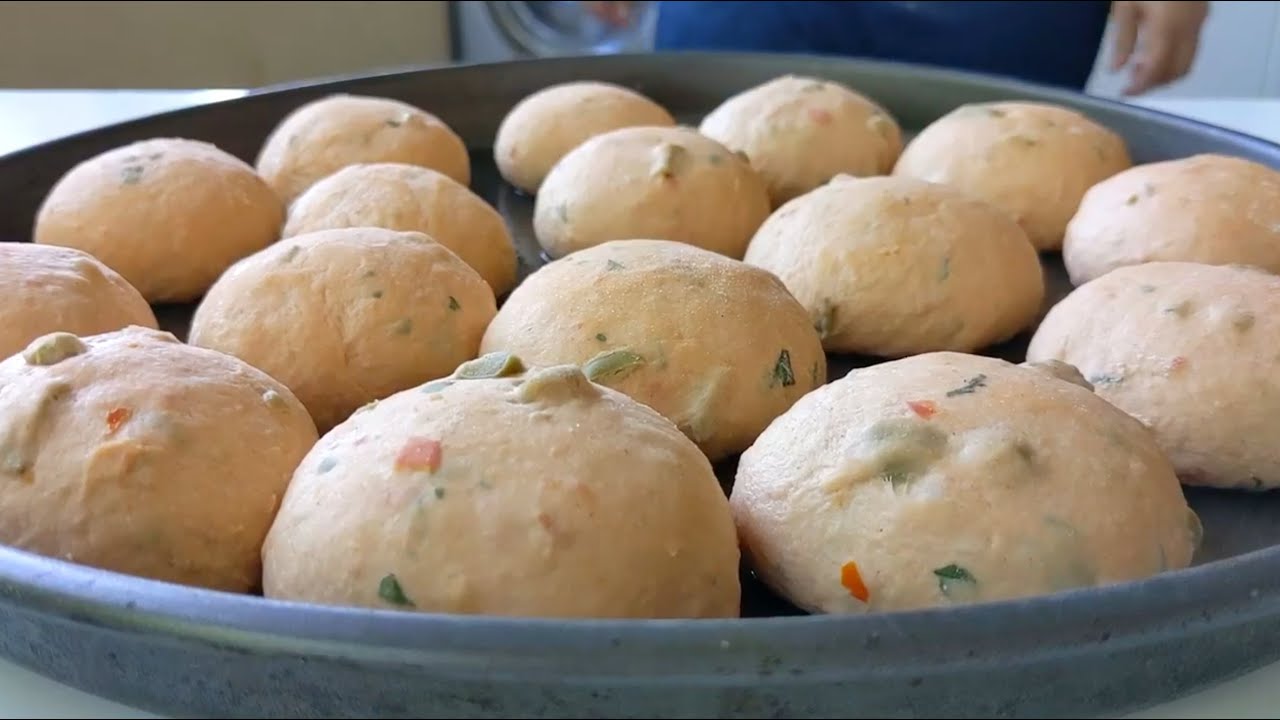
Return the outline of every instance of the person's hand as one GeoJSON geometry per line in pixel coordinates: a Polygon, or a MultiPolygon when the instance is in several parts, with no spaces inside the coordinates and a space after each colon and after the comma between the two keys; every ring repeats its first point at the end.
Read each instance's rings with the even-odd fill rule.
{"type": "Polygon", "coordinates": [[[1125,95],[1138,95],[1181,78],[1189,72],[1197,53],[1201,29],[1208,13],[1208,3],[1195,1],[1119,1],[1112,4],[1112,13],[1115,31],[1111,67],[1112,71],[1119,71],[1128,64],[1132,67],[1130,80],[1124,91],[1125,95]]]}
{"type": "Polygon", "coordinates": [[[588,1],[584,3],[588,12],[606,24],[614,28],[626,27],[630,20],[632,8],[632,2],[614,0],[616,1],[588,1]]]}

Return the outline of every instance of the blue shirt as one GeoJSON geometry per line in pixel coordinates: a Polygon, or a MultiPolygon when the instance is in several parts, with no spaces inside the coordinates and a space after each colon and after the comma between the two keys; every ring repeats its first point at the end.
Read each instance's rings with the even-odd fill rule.
{"type": "Polygon", "coordinates": [[[1107,22],[1110,3],[1085,0],[1046,1],[1034,0],[971,2],[814,1],[796,0],[747,2],[717,0],[660,2],[655,41],[657,49],[752,51],[837,55],[910,62],[999,75],[1077,90],[1085,88],[1095,63],[1107,22]]]}

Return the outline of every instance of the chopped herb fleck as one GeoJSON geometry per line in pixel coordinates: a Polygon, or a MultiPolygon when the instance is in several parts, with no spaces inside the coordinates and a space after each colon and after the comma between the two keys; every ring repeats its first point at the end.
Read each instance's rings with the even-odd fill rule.
{"type": "Polygon", "coordinates": [[[1033,147],[1038,145],[1039,141],[1033,138],[1023,135],[1013,135],[1012,140],[1016,143],[1025,147],[1033,147]]]}
{"type": "Polygon", "coordinates": [[[595,339],[600,342],[607,342],[607,336],[603,333],[598,333],[595,335],[595,339]]]}
{"type": "Polygon", "coordinates": [[[1035,452],[1033,447],[1026,441],[1020,440],[1014,443],[1013,448],[1016,454],[1024,461],[1029,464],[1033,464],[1035,457],[1035,452]]]}
{"type": "Polygon", "coordinates": [[[933,574],[937,576],[939,589],[944,595],[949,596],[958,585],[973,585],[977,582],[973,575],[966,569],[955,564],[951,564],[934,570],[933,574]]]}
{"type": "Polygon", "coordinates": [[[69,358],[87,352],[88,348],[80,338],[73,334],[66,332],[56,332],[44,336],[32,342],[23,352],[23,357],[27,364],[38,366],[51,366],[69,358]]]}
{"type": "Polygon", "coordinates": [[[1251,329],[1255,323],[1255,317],[1253,313],[1245,311],[1238,314],[1232,321],[1233,327],[1240,332],[1245,332],[1251,329]]]}
{"type": "Polygon", "coordinates": [[[337,464],[337,460],[332,457],[326,457],[318,464],[317,471],[318,474],[325,474],[334,468],[337,464]]]}
{"type": "Polygon", "coordinates": [[[663,143],[655,148],[655,156],[650,171],[650,177],[674,178],[678,173],[688,156],[688,152],[684,147],[670,143],[663,143]]]}
{"type": "Polygon", "coordinates": [[[938,282],[946,281],[949,277],[950,271],[950,257],[947,256],[943,258],[939,271],[938,276],[938,282]]]}
{"type": "Polygon", "coordinates": [[[124,407],[119,407],[110,411],[106,418],[109,433],[113,434],[126,422],[132,417],[132,410],[124,407]]]}
{"type": "Polygon", "coordinates": [[[438,392],[448,387],[454,383],[454,381],[442,379],[429,382],[421,386],[421,391],[428,394],[438,392]]]}
{"type": "Polygon", "coordinates": [[[986,387],[987,376],[984,374],[979,374],[966,381],[963,386],[946,392],[946,397],[954,397],[962,395],[974,394],[980,388],[986,387]]]}
{"type": "Polygon", "coordinates": [[[870,460],[878,469],[875,475],[884,481],[890,483],[897,489],[905,486],[922,474],[945,453],[948,440],[946,434],[932,425],[911,417],[887,419],[877,422],[867,430],[867,436],[877,449],[870,460]]]}
{"type": "Polygon", "coordinates": [[[164,154],[161,152],[155,152],[148,156],[147,159],[154,162],[162,158],[164,154]]]}
{"type": "Polygon", "coordinates": [[[411,607],[413,606],[413,602],[408,598],[398,580],[394,574],[387,574],[380,582],[378,588],[378,594],[381,599],[393,605],[411,607]]]}
{"type": "Polygon", "coordinates": [[[1144,284],[1139,286],[1139,290],[1144,294],[1148,294],[1152,293],[1156,290],[1155,286],[1148,284],[1144,284]]]}
{"type": "Polygon", "coordinates": [[[301,251],[301,247],[297,245],[292,245],[284,254],[282,257],[281,262],[289,262],[296,258],[301,251]]]}
{"type": "Polygon", "coordinates": [[[388,127],[395,128],[400,127],[404,122],[400,119],[396,118],[386,119],[385,123],[388,127]]]}
{"type": "Polygon", "coordinates": [[[841,585],[848,590],[851,596],[863,603],[869,602],[869,592],[861,576],[858,568],[856,562],[850,561],[845,563],[841,568],[841,585]]]}
{"type": "Polygon", "coordinates": [[[449,302],[448,307],[450,311],[456,311],[460,310],[460,305],[454,296],[449,296],[449,302]]]}
{"type": "Polygon", "coordinates": [[[770,387],[774,387],[779,384],[785,387],[795,385],[795,378],[788,350],[783,349],[778,358],[772,371],[770,387]]]}
{"type": "Polygon", "coordinates": [[[824,301],[816,319],[814,323],[815,330],[818,332],[820,339],[825,340],[834,328],[837,308],[828,301],[824,301]]]}
{"type": "Polygon", "coordinates": [[[434,494],[436,499],[444,499],[446,491],[444,487],[434,487],[434,494]]]}
{"type": "Polygon", "coordinates": [[[498,352],[488,353],[478,358],[462,363],[455,372],[454,376],[460,379],[484,379],[505,377],[522,374],[526,369],[519,357],[506,352],[498,352]]]}
{"type": "Polygon", "coordinates": [[[612,259],[609,259],[606,264],[606,270],[611,271],[622,270],[626,266],[612,259]]]}
{"type": "Polygon", "coordinates": [[[376,276],[376,271],[372,269],[368,269],[362,274],[362,278],[372,278],[376,276]]]}
{"type": "Polygon", "coordinates": [[[142,178],[144,170],[142,166],[138,165],[127,165],[121,169],[121,180],[124,185],[133,185],[139,183],[142,178]]]}
{"type": "Polygon", "coordinates": [[[1126,199],[1125,204],[1129,206],[1133,206],[1138,202],[1139,198],[1137,194],[1132,194],[1126,199]]]}
{"type": "Polygon", "coordinates": [[[568,203],[561,203],[555,208],[556,215],[561,223],[567,223],[569,219],[568,207],[568,203]]]}
{"type": "Polygon", "coordinates": [[[371,297],[375,299],[382,299],[384,292],[381,290],[375,290],[371,293],[371,297]]]}
{"type": "Polygon", "coordinates": [[[1095,386],[1106,385],[1113,385],[1121,383],[1124,379],[1122,374],[1118,373],[1110,374],[1098,374],[1087,377],[1088,382],[1095,386]]]}
{"type": "Polygon", "coordinates": [[[1192,309],[1192,303],[1188,300],[1184,300],[1171,306],[1166,307],[1162,309],[1163,313],[1173,315],[1180,318],[1186,318],[1192,309]]]}
{"type": "Polygon", "coordinates": [[[987,114],[993,117],[1003,117],[1007,115],[1006,111],[1001,109],[992,107],[984,108],[987,114]]]}
{"type": "Polygon", "coordinates": [[[439,469],[442,459],[442,447],[438,441],[419,437],[414,437],[408,439],[397,455],[394,466],[396,470],[425,471],[432,473],[439,469]]]}
{"type": "Polygon", "coordinates": [[[620,380],[639,368],[646,361],[643,357],[631,351],[624,349],[618,349],[600,353],[585,363],[583,371],[587,378],[594,382],[602,382],[606,380],[620,380]]]}
{"type": "Polygon", "coordinates": [[[820,383],[819,363],[816,360],[811,367],[810,377],[811,375],[811,386],[816,389],[820,383]]]}
{"type": "Polygon", "coordinates": [[[724,160],[723,155],[716,153],[712,153],[708,158],[709,163],[714,166],[718,166],[722,164],[724,160]]]}
{"type": "Polygon", "coordinates": [[[397,335],[408,335],[412,330],[412,321],[408,318],[402,318],[395,323],[392,328],[392,332],[397,335]]]}

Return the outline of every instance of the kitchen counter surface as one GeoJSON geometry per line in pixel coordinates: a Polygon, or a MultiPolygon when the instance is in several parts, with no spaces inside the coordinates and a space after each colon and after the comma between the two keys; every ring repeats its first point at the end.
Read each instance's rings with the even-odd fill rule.
{"type": "MultiPolygon", "coordinates": [[[[194,91],[0,91],[0,154],[91,128],[162,111],[239,97],[244,91],[215,89],[194,91]]],[[[81,693],[0,659],[0,718],[153,718],[160,717],[81,693]]],[[[1208,718],[1213,717],[1270,718],[1280,706],[1280,665],[1271,666],[1183,699],[1128,716],[1132,718],[1208,718]]],[[[1196,99],[1192,100],[1137,100],[1140,104],[1280,142],[1280,99],[1196,99]]]]}

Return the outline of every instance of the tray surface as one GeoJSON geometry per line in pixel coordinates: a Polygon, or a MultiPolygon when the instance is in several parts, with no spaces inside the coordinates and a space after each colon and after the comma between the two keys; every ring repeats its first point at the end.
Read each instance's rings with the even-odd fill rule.
{"type": "MultiPolygon", "coordinates": [[[[47,675],[116,700],[169,714],[226,716],[525,717],[829,717],[1110,715],[1168,700],[1280,658],[1280,507],[1275,495],[1186,488],[1206,532],[1193,568],[1138,582],[1010,602],[884,615],[806,617],[744,573],[744,619],[719,621],[569,621],[439,616],[301,605],[203,591],[111,574],[0,547],[0,653],[47,675]]],[[[402,72],[268,89],[242,98],[99,129],[0,158],[0,240],[26,241],[36,207],[54,182],[77,161],[129,141],[164,135],[207,140],[251,163],[266,135],[289,110],[335,91],[401,98],[443,118],[472,148],[473,189],[503,214],[516,240],[522,278],[544,262],[531,230],[532,200],[502,183],[492,163],[491,144],[498,123],[517,100],[546,85],[576,79],[610,80],[644,91],[690,125],[732,93],[786,73],[806,73],[844,82],[883,103],[911,133],[964,102],[1019,98],[1045,100],[1081,110],[1125,136],[1136,163],[1220,151],[1280,167],[1280,146],[1156,112],[1012,82],[892,64],[805,57],[682,53],[529,61],[402,72]]],[[[1058,255],[1044,255],[1050,289],[1044,310],[1071,290],[1058,255]]],[[[184,338],[192,306],[157,307],[161,326],[184,338]]],[[[1030,334],[1026,334],[983,353],[1020,361],[1030,334]]],[[[833,380],[873,359],[831,356],[833,380]]],[[[731,461],[716,468],[727,482],[734,472],[731,461]]]]}

